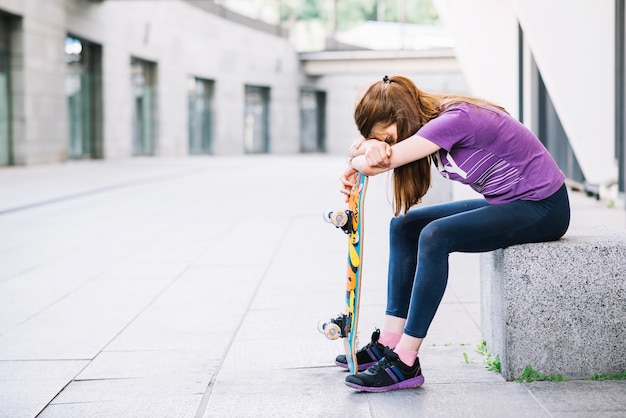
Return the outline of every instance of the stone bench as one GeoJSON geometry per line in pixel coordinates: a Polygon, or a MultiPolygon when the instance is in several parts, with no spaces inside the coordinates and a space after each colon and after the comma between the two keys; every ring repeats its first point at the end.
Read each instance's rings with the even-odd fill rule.
{"type": "Polygon", "coordinates": [[[499,356],[502,374],[507,381],[521,376],[526,365],[545,375],[561,374],[569,379],[583,379],[598,373],[614,374],[626,370],[626,233],[595,229],[568,232],[560,241],[515,246],[482,254],[480,259],[481,281],[481,316],[483,337],[491,354],[499,356]]]}

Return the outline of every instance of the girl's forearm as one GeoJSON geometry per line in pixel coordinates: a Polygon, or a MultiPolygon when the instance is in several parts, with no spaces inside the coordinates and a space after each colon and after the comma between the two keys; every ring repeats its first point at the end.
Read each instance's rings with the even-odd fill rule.
{"type": "Polygon", "coordinates": [[[350,163],[350,167],[364,174],[369,176],[373,176],[389,170],[389,167],[375,166],[371,166],[367,161],[364,155],[358,155],[351,159],[350,163]]]}

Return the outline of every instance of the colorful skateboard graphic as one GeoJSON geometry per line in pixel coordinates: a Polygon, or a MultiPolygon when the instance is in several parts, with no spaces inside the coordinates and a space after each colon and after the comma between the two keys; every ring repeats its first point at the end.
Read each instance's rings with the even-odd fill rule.
{"type": "Polygon", "coordinates": [[[368,180],[366,175],[358,173],[356,181],[350,193],[348,204],[348,210],[335,212],[327,211],[324,215],[325,220],[343,230],[348,236],[348,245],[346,299],[345,311],[329,321],[321,324],[320,330],[328,339],[344,338],[345,351],[350,373],[354,374],[358,372],[356,358],[356,338],[358,322],[362,268],[363,224],[363,206],[368,180]]]}

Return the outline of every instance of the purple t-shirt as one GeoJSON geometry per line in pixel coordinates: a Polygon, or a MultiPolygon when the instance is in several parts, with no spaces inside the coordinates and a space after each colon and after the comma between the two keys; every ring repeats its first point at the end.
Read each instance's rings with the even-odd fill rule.
{"type": "Polygon", "coordinates": [[[563,185],[565,177],[550,154],[533,133],[510,115],[491,107],[479,107],[465,103],[452,106],[427,123],[416,133],[442,147],[435,155],[435,163],[439,171],[444,177],[470,185],[475,190],[483,195],[489,203],[497,204],[518,200],[539,200],[549,197],[563,185]]]}

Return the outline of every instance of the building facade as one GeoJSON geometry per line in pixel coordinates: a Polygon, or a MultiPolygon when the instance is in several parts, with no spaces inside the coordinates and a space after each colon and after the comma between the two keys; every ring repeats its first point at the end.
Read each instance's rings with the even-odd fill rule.
{"type": "Polygon", "coordinates": [[[624,137],[625,92],[624,37],[625,16],[624,0],[597,1],[589,0],[572,1],[562,0],[434,0],[442,20],[455,40],[456,54],[472,92],[502,104],[535,132],[546,145],[570,180],[590,194],[623,204],[626,171],[624,137]]]}
{"type": "Polygon", "coordinates": [[[327,151],[334,153],[345,153],[350,145],[359,135],[354,122],[354,106],[361,93],[373,82],[380,80],[386,75],[401,74],[411,78],[424,91],[441,91],[468,94],[468,87],[452,48],[438,48],[423,50],[372,51],[329,51],[305,53],[300,55],[302,70],[306,76],[305,83],[313,89],[325,92],[327,99],[327,151]]]}
{"type": "Polygon", "coordinates": [[[320,152],[343,153],[357,136],[352,116],[353,106],[360,92],[370,83],[386,74],[399,73],[414,76],[425,89],[467,91],[452,50],[420,52],[410,51],[298,54],[283,29],[235,14],[209,0],[150,1],[114,0],[0,0],[0,166],[55,163],[76,159],[215,154],[320,152]]]}
{"type": "Polygon", "coordinates": [[[236,20],[211,2],[173,1],[0,0],[0,165],[25,165],[64,161],[71,158],[110,158],[149,155],[227,154],[269,152],[286,153],[299,151],[298,135],[300,80],[298,55],[279,28],[243,19],[236,20]]]}
{"type": "Polygon", "coordinates": [[[625,177],[624,114],[626,106],[625,0],[597,1],[481,0],[434,0],[442,19],[456,46],[413,50],[379,51],[328,51],[298,54],[283,29],[234,14],[211,0],[138,1],[132,0],[0,0],[0,166],[58,163],[72,159],[215,154],[324,152],[343,153],[357,136],[352,113],[357,98],[367,85],[387,74],[407,74],[424,90],[474,94],[501,104],[539,135],[573,184],[597,196],[623,203],[625,177]]]}
{"type": "Polygon", "coordinates": [[[0,166],[64,162],[69,159],[216,154],[323,152],[344,153],[357,134],[352,117],[353,106],[361,90],[384,74],[401,73],[417,76],[425,88],[465,91],[466,87],[451,49],[432,52],[362,52],[356,56],[344,53],[298,54],[283,29],[235,14],[209,0],[143,1],[121,0],[0,0],[0,166]]]}

